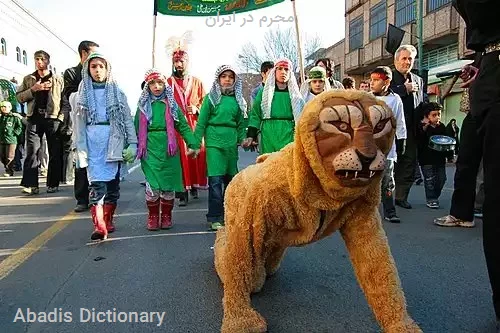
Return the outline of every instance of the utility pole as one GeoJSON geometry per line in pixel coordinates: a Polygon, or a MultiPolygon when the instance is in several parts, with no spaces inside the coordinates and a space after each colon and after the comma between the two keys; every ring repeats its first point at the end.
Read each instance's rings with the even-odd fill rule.
{"type": "Polygon", "coordinates": [[[424,73],[423,64],[423,14],[424,13],[423,6],[424,8],[423,0],[416,0],[417,18],[417,24],[418,46],[418,67],[420,76],[423,77],[424,73]]]}

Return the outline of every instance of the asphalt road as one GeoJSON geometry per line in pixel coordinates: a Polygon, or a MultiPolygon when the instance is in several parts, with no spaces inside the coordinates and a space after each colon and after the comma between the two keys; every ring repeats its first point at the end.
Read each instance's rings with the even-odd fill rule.
{"type": "MultiPolygon", "coordinates": [[[[138,169],[123,182],[117,220],[117,230],[106,243],[90,244],[91,223],[88,213],[73,214],[72,186],[63,187],[59,193],[48,194],[43,190],[38,197],[25,197],[20,194],[19,178],[0,179],[0,332],[111,332],[219,332],[222,317],[222,288],[214,269],[212,245],[215,237],[206,224],[207,192],[202,192],[199,199],[182,208],[175,207],[174,228],[168,231],[150,232],[145,229],[146,210],[143,197],[143,187],[138,184],[144,178],[138,169]],[[142,317],[144,322],[115,322],[93,323],[86,320],[91,310],[115,312],[165,312],[161,325],[156,315],[142,317]],[[51,312],[60,315],[59,322],[26,323],[28,307],[32,313],[51,312]],[[72,315],[64,318],[65,311],[72,315]]],[[[403,222],[399,224],[384,223],[406,295],[409,311],[425,332],[493,332],[495,324],[488,279],[482,248],[481,221],[474,229],[440,228],[432,225],[432,218],[448,213],[454,168],[448,170],[448,182],[441,200],[443,207],[437,211],[426,208],[422,186],[414,186],[410,198],[415,209],[398,211],[403,222]]],[[[356,280],[342,240],[337,234],[330,238],[303,248],[290,249],[277,275],[267,281],[262,292],[253,296],[254,307],[268,319],[269,332],[380,332],[356,280]]],[[[241,167],[253,162],[255,153],[241,153],[241,167]]]]}

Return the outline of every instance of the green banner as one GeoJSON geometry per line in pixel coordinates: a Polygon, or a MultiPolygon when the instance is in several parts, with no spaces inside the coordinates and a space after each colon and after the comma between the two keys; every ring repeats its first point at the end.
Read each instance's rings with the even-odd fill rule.
{"type": "Polygon", "coordinates": [[[285,0],[189,0],[154,0],[157,1],[155,14],[158,12],[165,15],[182,16],[206,16],[229,15],[229,14],[246,12],[256,10],[274,5],[282,2],[285,0]]]}

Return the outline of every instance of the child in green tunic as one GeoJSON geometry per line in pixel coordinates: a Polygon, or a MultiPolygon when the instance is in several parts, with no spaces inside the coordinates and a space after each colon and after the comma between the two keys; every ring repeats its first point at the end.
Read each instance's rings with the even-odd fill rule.
{"type": "Polygon", "coordinates": [[[9,177],[14,175],[14,161],[16,148],[18,141],[18,137],[21,133],[22,129],[22,118],[19,114],[12,112],[12,104],[8,101],[2,101],[0,104],[0,162],[4,165],[5,169],[4,177],[9,177]]]}
{"type": "Polygon", "coordinates": [[[286,59],[280,59],[275,63],[275,67],[271,70],[266,80],[264,88],[259,91],[253,104],[248,125],[247,138],[243,146],[248,147],[256,146],[259,131],[261,135],[260,142],[260,153],[270,153],[278,151],[294,140],[294,135],[295,123],[299,118],[305,103],[301,94],[295,78],[290,60],[286,59]]]}
{"type": "Polygon", "coordinates": [[[196,156],[200,146],[197,142],[183,114],[174,100],[172,89],[166,84],[166,77],[155,69],[150,69],[145,76],[145,85],[138,104],[138,110],[135,116],[135,123],[139,138],[137,158],[141,160],[141,167],[145,175],[146,181],[145,197],[149,213],[147,225],[148,230],[168,229],[172,227],[172,211],[174,203],[175,192],[183,192],[182,170],[175,132],[177,130],[185,140],[189,148],[188,156],[196,156]]]}
{"type": "Polygon", "coordinates": [[[207,98],[205,98],[201,107],[197,125],[195,129],[195,135],[199,143],[204,137],[205,141],[209,188],[209,198],[207,220],[211,225],[212,231],[224,227],[224,195],[225,189],[233,177],[238,171],[237,165],[238,159],[238,144],[242,143],[245,138],[245,124],[247,104],[243,98],[242,89],[242,81],[231,66],[223,65],[217,69],[214,82],[207,98]]]}

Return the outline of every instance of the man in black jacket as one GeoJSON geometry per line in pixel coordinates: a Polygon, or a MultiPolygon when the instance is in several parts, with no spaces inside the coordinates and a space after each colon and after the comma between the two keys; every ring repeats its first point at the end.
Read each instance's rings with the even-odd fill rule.
{"type": "Polygon", "coordinates": [[[464,82],[462,88],[470,87],[470,114],[475,118],[479,138],[483,152],[484,186],[483,225],[483,245],[493,296],[493,303],[497,319],[497,332],[500,333],[500,208],[500,197],[497,192],[500,187],[500,83],[500,26],[497,22],[499,5],[498,0],[453,0],[453,4],[466,23],[466,38],[467,48],[476,51],[480,55],[473,66],[469,65],[462,70],[461,78],[464,82]]]}
{"type": "Polygon", "coordinates": [[[415,179],[415,171],[417,167],[417,145],[416,141],[417,131],[417,127],[421,120],[421,116],[416,109],[424,100],[424,86],[422,78],[411,72],[417,52],[416,48],[411,45],[401,45],[395,53],[394,64],[396,69],[393,74],[393,78],[391,82],[390,89],[400,96],[403,104],[407,133],[406,146],[402,155],[397,157],[397,162],[395,166],[395,181],[396,185],[395,198],[396,205],[408,209],[412,208],[408,200],[410,189],[415,179]]]}
{"type": "MultiPolygon", "coordinates": [[[[65,122],[61,133],[63,136],[63,149],[64,167],[66,171],[69,163],[73,163],[71,156],[72,144],[71,140],[72,132],[72,123],[70,115],[71,109],[69,102],[70,95],[78,91],[78,87],[82,79],[82,66],[89,54],[95,51],[100,46],[96,43],[91,41],[83,41],[77,46],[81,61],[77,66],[70,68],[65,71],[63,76],[64,80],[64,88],[61,100],[61,108],[65,116],[65,122]]],[[[82,212],[88,210],[89,200],[89,195],[87,173],[86,168],[75,168],[74,192],[77,203],[75,208],[75,212],[82,212]]]]}

